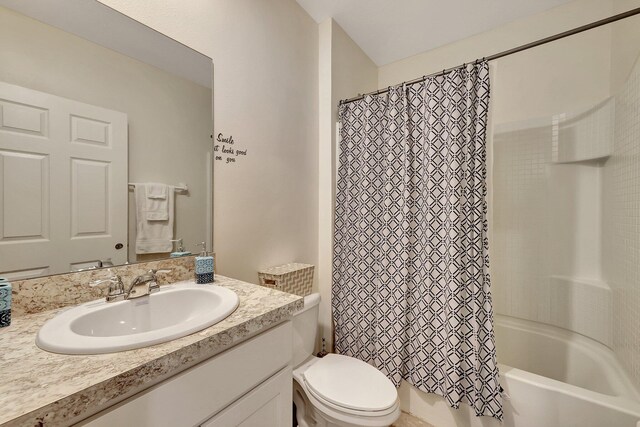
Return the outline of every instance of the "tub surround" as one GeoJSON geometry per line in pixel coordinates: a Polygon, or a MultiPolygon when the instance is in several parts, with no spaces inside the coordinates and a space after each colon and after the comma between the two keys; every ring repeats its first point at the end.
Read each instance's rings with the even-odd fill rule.
{"type": "MultiPolygon", "coordinates": [[[[35,309],[24,307],[11,326],[0,332],[0,344],[3,354],[0,365],[0,426],[56,425],[73,423],[93,414],[223,351],[291,317],[293,313],[302,308],[303,298],[293,295],[217,275],[215,284],[232,289],[240,298],[240,305],[234,313],[219,323],[194,334],[165,343],[136,350],[100,355],[76,356],[48,353],[35,346],[35,336],[41,326],[66,306],[78,304],[102,296],[88,293],[77,294],[77,283],[69,285],[67,276],[81,275],[86,289],[86,281],[105,275],[102,270],[18,282],[22,288],[17,292],[24,303],[29,297],[22,292],[41,291],[45,288],[52,301],[39,299],[33,303],[35,309]],[[64,289],[60,295],[55,289],[62,280],[64,289]],[[62,296],[73,295],[73,301],[67,302],[62,296]]],[[[191,280],[193,257],[168,261],[174,265],[166,266],[160,260],[157,267],[148,267],[152,263],[134,264],[142,272],[150,268],[173,268],[173,278],[185,273],[191,280]],[[190,266],[183,271],[181,266],[183,261],[190,266]]],[[[114,273],[121,274],[117,269],[133,266],[115,267],[114,273]]]]}

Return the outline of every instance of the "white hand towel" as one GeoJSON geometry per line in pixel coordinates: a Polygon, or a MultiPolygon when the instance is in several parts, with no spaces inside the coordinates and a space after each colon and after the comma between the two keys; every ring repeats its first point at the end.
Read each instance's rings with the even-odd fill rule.
{"type": "Polygon", "coordinates": [[[169,205],[167,196],[171,189],[169,185],[157,183],[145,183],[139,185],[144,187],[144,193],[146,196],[146,204],[144,208],[145,216],[148,221],[165,221],[169,219],[169,205]]]}
{"type": "Polygon", "coordinates": [[[166,199],[168,192],[168,185],[159,183],[146,183],[145,186],[146,197],[149,199],[166,199]]]}
{"type": "Polygon", "coordinates": [[[174,223],[174,194],[173,187],[168,186],[167,196],[165,200],[159,199],[147,199],[146,184],[136,184],[134,191],[136,206],[136,254],[159,253],[164,253],[171,252],[173,248],[172,244],[174,223]],[[161,202],[165,203],[166,220],[150,220],[148,215],[154,212],[149,209],[161,202]]]}

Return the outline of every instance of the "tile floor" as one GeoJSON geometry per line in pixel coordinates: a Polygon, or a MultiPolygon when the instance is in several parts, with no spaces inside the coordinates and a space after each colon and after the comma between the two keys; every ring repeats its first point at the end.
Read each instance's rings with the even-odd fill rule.
{"type": "Polygon", "coordinates": [[[400,418],[390,427],[436,427],[412,415],[402,411],[400,418]]]}

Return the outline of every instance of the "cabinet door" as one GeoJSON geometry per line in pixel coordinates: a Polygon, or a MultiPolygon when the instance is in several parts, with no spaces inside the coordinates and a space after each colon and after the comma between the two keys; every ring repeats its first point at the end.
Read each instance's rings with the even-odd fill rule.
{"type": "Polygon", "coordinates": [[[203,423],[201,427],[290,427],[292,422],[292,371],[290,367],[284,369],[260,385],[217,415],[203,423]]]}

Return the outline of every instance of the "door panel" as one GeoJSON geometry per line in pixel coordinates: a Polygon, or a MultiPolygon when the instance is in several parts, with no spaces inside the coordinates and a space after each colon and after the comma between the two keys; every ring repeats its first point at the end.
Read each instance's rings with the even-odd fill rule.
{"type": "Polygon", "coordinates": [[[110,133],[111,124],[103,121],[71,115],[71,141],[77,143],[86,143],[104,146],[110,146],[110,133]]]}
{"type": "Polygon", "coordinates": [[[0,150],[0,186],[2,193],[0,219],[0,241],[4,242],[11,241],[15,243],[26,240],[43,239],[49,239],[49,177],[48,156],[41,154],[4,151],[0,150]]]}
{"type": "Polygon", "coordinates": [[[110,164],[106,162],[71,158],[71,238],[108,235],[110,228],[109,208],[110,196],[109,186],[110,164]]]}
{"type": "Polygon", "coordinates": [[[47,137],[48,131],[48,109],[32,105],[26,105],[10,101],[5,99],[0,99],[0,129],[5,131],[47,137]]]}

